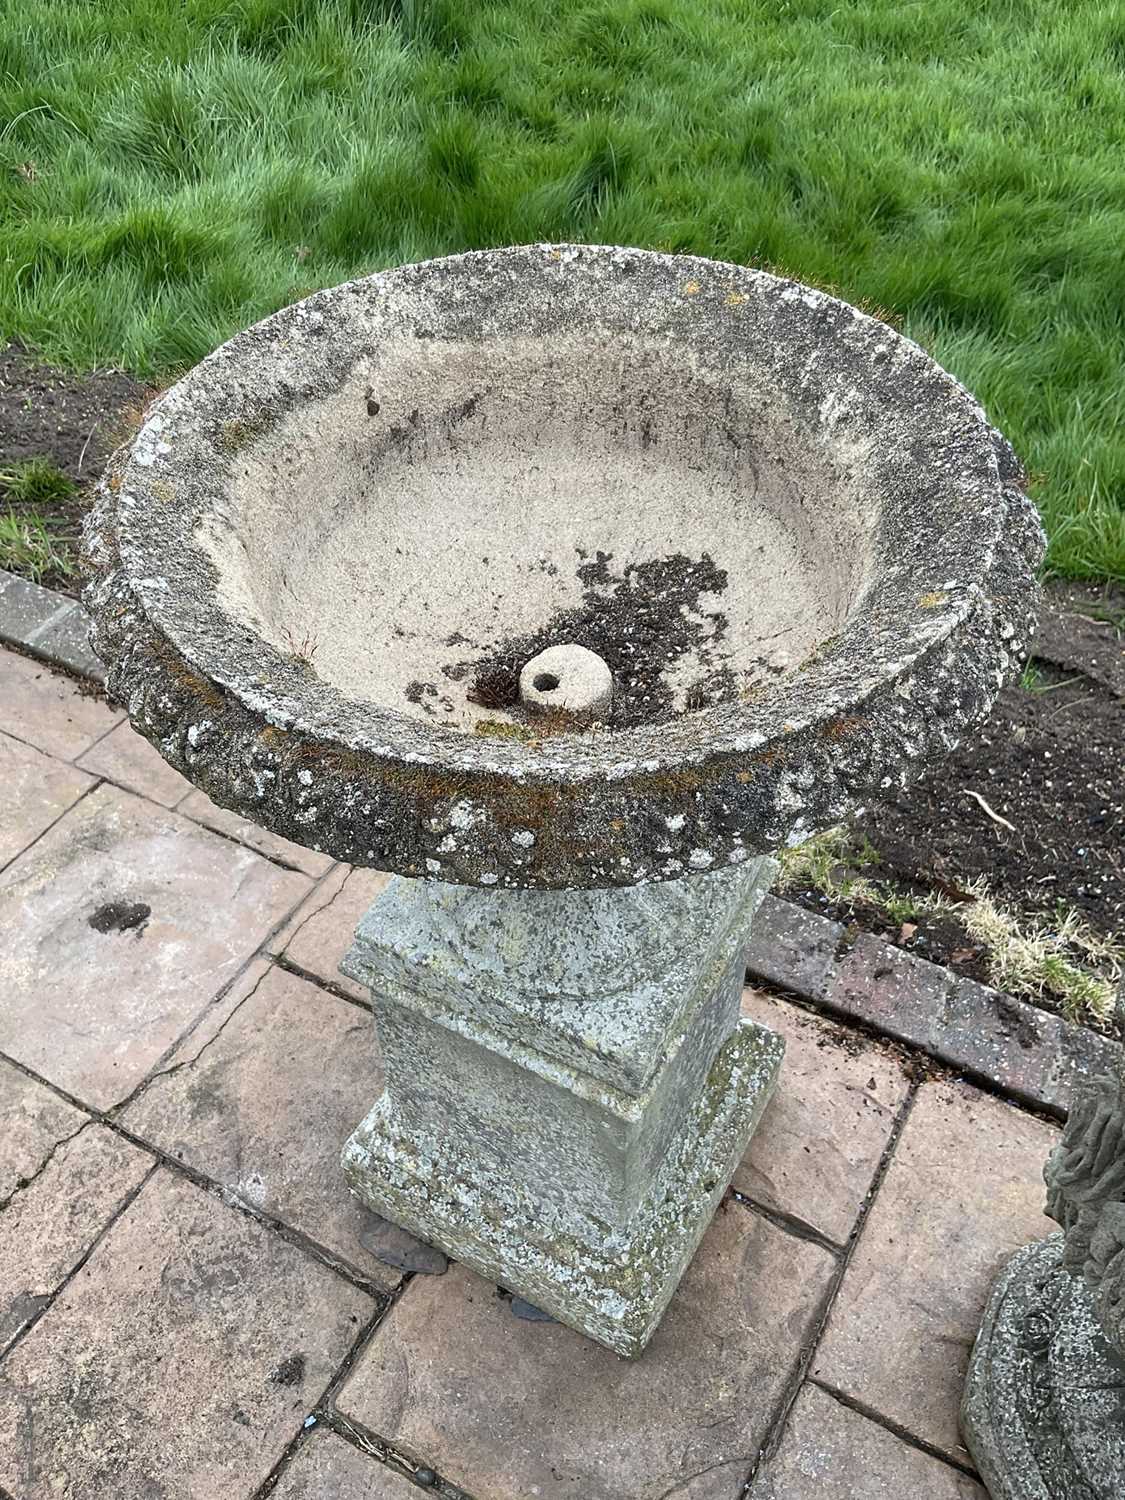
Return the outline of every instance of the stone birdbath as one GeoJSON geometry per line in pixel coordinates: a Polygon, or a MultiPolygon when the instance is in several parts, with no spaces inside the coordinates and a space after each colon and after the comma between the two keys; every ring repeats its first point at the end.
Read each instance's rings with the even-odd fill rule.
{"type": "Polygon", "coordinates": [[[160,398],[106,474],[88,536],[96,576],[87,593],[111,692],[159,752],[218,803],[337,859],[398,874],[361,922],[342,969],[372,989],[382,1069],[381,1093],[343,1152],[349,1184],[376,1211],[625,1356],[642,1350],[744,1151],[779,1069],[782,1041],[738,1016],[745,944],[777,850],[834,823],[980,722],[1030,637],[1041,532],[1012,452],[962,386],[888,326],[815,289],[740,267],[623,248],[532,246],[463,255],[398,269],[312,296],[233,338],[160,398]]]}

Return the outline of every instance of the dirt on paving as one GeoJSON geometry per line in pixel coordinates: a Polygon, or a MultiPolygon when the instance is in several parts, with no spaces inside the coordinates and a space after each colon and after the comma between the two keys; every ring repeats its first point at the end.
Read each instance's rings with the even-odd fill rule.
{"type": "MultiPolygon", "coordinates": [[[[75,555],[90,488],[95,483],[110,452],[135,428],[154,390],[121,371],[107,370],[77,376],[41,363],[16,341],[0,347],[0,470],[36,458],[46,458],[79,487],[77,496],[47,505],[35,504],[63,545],[75,555]]],[[[46,586],[77,595],[80,579],[56,573],[41,579],[46,586]]]]}

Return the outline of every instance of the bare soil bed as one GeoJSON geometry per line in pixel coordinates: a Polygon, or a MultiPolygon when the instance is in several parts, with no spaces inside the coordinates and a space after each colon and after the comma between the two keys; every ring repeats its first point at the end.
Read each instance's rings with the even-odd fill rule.
{"type": "MultiPolygon", "coordinates": [[[[0,472],[31,459],[46,458],[80,489],[74,498],[36,508],[64,546],[76,553],[89,487],[95,482],[109,454],[135,424],[152,393],[144,385],[120,371],[107,370],[80,377],[40,363],[14,341],[0,349],[0,472]]],[[[40,580],[47,586],[72,594],[79,592],[80,578],[57,571],[40,580]]]]}
{"type": "Polygon", "coordinates": [[[1048,584],[1033,658],[1021,682],[1005,687],[989,721],[951,756],[930,768],[913,786],[868,809],[853,830],[854,863],[845,852],[844,867],[908,898],[938,894],[955,908],[903,921],[868,901],[835,902],[814,885],[788,889],[791,898],[986,983],[990,977],[987,953],[957,919],[956,907],[971,900],[967,886],[984,879],[994,897],[1019,918],[1046,921],[1072,909],[1101,938],[1121,940],[1125,917],[1125,591],[1111,586],[1048,584]]]}
{"type": "MultiPolygon", "coordinates": [[[[1071,588],[1049,589],[1032,665],[1022,684],[1007,686],[984,729],[905,792],[870,810],[861,824],[888,870],[903,879],[927,883],[956,897],[967,880],[985,876],[997,897],[1025,909],[1050,911],[1059,903],[1074,908],[1104,936],[1120,931],[1125,894],[1123,860],[1123,731],[1125,727],[1125,650],[1112,622],[1087,613],[1095,608],[1112,614],[1113,602],[1104,592],[1095,601],[1071,588]]],[[[1125,613],[1125,598],[1115,601],[1118,617],[1125,613]]]]}

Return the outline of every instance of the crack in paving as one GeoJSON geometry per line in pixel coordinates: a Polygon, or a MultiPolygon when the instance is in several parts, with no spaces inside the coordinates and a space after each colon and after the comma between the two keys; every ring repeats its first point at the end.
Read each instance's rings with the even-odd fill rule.
{"type": "Polygon", "coordinates": [[[731,1188],[727,1190],[729,1197],[777,1228],[797,1238],[815,1245],[838,1257],[845,1252],[845,1247],[832,1239],[810,1223],[788,1212],[766,1206],[750,1196],[731,1188]]]}
{"type": "MultiPolygon", "coordinates": [[[[103,692],[89,695],[98,698],[111,712],[115,712],[118,716],[110,727],[99,734],[86,746],[66,763],[77,767],[77,761],[103,742],[122,722],[126,722],[127,716],[124,711],[111,704],[107,696],[103,692]]],[[[87,683],[89,679],[81,679],[87,683]]]]}
{"type": "MultiPolygon", "coordinates": [[[[281,854],[267,852],[232,833],[217,827],[186,811],[180,811],[180,802],[173,808],[164,808],[165,811],[176,812],[205,832],[216,836],[244,852],[248,852],[288,872],[302,875],[308,879],[314,879],[308,872],[281,854]]],[[[302,899],[307,899],[317,887],[315,883],[302,899]]],[[[192,786],[181,803],[197,788],[192,786]]],[[[319,878],[324,880],[331,871],[331,867],[319,878]]],[[[324,852],[310,849],[311,854],[324,852]]],[[[133,789],[123,786],[127,792],[133,789]]],[[[133,795],[143,795],[134,791],[133,795]]],[[[163,807],[162,803],[153,804],[163,807]]]]}
{"type": "Polygon", "coordinates": [[[423,1463],[375,1434],[363,1424],[346,1416],[334,1407],[324,1413],[321,1418],[330,1429],[364,1453],[377,1458],[391,1470],[416,1483],[413,1476],[423,1469],[428,1469],[434,1476],[433,1481],[419,1488],[444,1500],[474,1500],[471,1494],[442,1476],[433,1465],[423,1463]]]}
{"type": "MultiPolygon", "coordinates": [[[[25,845],[7,860],[0,862],[0,874],[5,871],[43,840],[58,824],[78,807],[103,784],[103,778],[95,778],[89,787],[80,792],[76,799],[25,845]]],[[[28,742],[20,740],[18,742],[41,754],[47,753],[28,742]]],[[[19,738],[6,729],[2,731],[14,740],[19,738]]],[[[69,763],[59,761],[63,766],[69,763]]]]}
{"type": "MultiPolygon", "coordinates": [[[[395,1296],[376,1312],[360,1331],[329,1381],[320,1399],[312,1406],[300,1427],[250,1500],[266,1500],[274,1491],[285,1471],[292,1465],[315,1431],[321,1428],[330,1431],[354,1448],[404,1478],[417,1483],[414,1477],[422,1469],[417,1460],[376,1435],[363,1424],[345,1415],[336,1408],[335,1399],[349,1375],[412,1278],[407,1275],[395,1296]]],[[[474,1500],[470,1494],[442,1478],[436,1470],[432,1470],[434,1482],[418,1487],[445,1500],[474,1500]]]]}
{"type": "Polygon", "coordinates": [[[312,1432],[325,1421],[325,1411],[329,1409],[335,1394],[393,1304],[390,1298],[377,1304],[374,1312],[353,1340],[343,1358],[329,1379],[319,1399],[315,1402],[276,1462],[250,1500],[265,1500],[274,1490],[281,1477],[307,1442],[312,1432]]]}
{"type": "Polygon", "coordinates": [[[4,1212],[21,1193],[25,1192],[39,1179],[52,1163],[60,1150],[71,1142],[86,1129],[97,1122],[92,1118],[87,1118],[72,1132],[53,1143],[40,1163],[29,1176],[17,1179],[16,1185],[10,1193],[0,1201],[0,1213],[4,1212]]]}
{"type": "Polygon", "coordinates": [[[276,967],[304,981],[312,984],[329,994],[360,1009],[369,1015],[373,1013],[374,1007],[370,1001],[366,1001],[348,992],[341,986],[295,963],[283,954],[274,958],[273,962],[276,967]]]}
{"type": "MultiPolygon", "coordinates": [[[[110,1113],[117,1117],[146,1094],[148,1089],[160,1079],[171,1077],[184,1070],[194,1067],[202,1055],[222,1034],[231,1021],[254,996],[271,971],[272,966],[268,961],[261,974],[243,997],[235,1004],[210,1037],[203,1043],[192,1057],[183,1059],[169,1067],[155,1069],[123,1100],[113,1107],[110,1113]]],[[[237,980],[236,978],[202,1014],[176,1045],[176,1050],[185,1043],[204,1022],[208,1014],[222,1004],[237,980]]],[[[247,972],[243,968],[238,979],[247,972]]]]}
{"type": "Polygon", "coordinates": [[[877,1425],[902,1442],[932,1458],[936,1459],[980,1483],[980,1478],[975,1470],[900,1425],[856,1398],[815,1376],[808,1376],[808,1383],[816,1387],[845,1407],[877,1425]]]}
{"type": "MultiPolygon", "coordinates": [[[[138,1098],[152,1080],[161,1073],[165,1065],[202,1025],[217,1007],[221,1006],[231,992],[245,977],[256,961],[266,962],[267,966],[262,978],[268,973],[268,966],[278,962],[278,957],[268,951],[268,945],[292,918],[293,909],[289,909],[275,924],[252,954],[248,956],[214,998],[157,1059],[152,1070],[127,1096],[112,1107],[108,1114],[121,1113],[138,1098]]],[[[332,871],[327,871],[294,906],[298,907],[310,898],[332,871]]],[[[94,1111],[100,1118],[101,1112],[94,1111]]]]}
{"type": "Polygon", "coordinates": [[[686,1487],[702,1476],[720,1469],[731,1467],[738,1463],[746,1461],[746,1456],[737,1455],[731,1458],[720,1460],[703,1468],[681,1477],[668,1489],[661,1492],[654,1500],[672,1500],[677,1495],[682,1494],[686,1487]]]}
{"type": "Polygon", "coordinates": [[[154,1161],[140,1182],[129,1191],[118,1207],[96,1234],[84,1252],[54,1290],[44,1297],[41,1304],[25,1324],[6,1345],[0,1347],[0,1366],[23,1341],[37,1325],[83,1268],[123,1215],[128,1211],[159,1168],[159,1162],[154,1161]]]}
{"type": "Polygon", "coordinates": [[[227,1207],[244,1215],[277,1235],[286,1242],[303,1251],[349,1284],[382,1304],[392,1300],[398,1289],[391,1292],[374,1281],[361,1270],[305,1233],[272,1214],[246,1201],[227,1185],[210,1178],[198,1169],[168,1154],[165,1150],[116,1122],[106,1119],[104,1123],[122,1137],[156,1157],[159,1164],[190,1181],[199,1189],[217,1198],[227,1207]]]}
{"type": "Polygon", "coordinates": [[[867,1194],[861,1206],[846,1246],[826,1289],[810,1337],[784,1387],[758,1453],[740,1493],[747,1500],[758,1475],[779,1449],[791,1410],[807,1377],[848,1269],[897,1148],[921,1085],[921,1079],[915,1078],[910,1083],[907,1094],[896,1116],[867,1194]]]}
{"type": "MultiPolygon", "coordinates": [[[[313,907],[298,922],[286,940],[285,947],[275,957],[280,958],[313,918],[328,910],[340,896],[351,875],[355,873],[354,868],[347,871],[339,886],[323,904],[313,907]]],[[[306,896],[304,899],[306,903],[310,902],[313,896],[319,893],[323,885],[338,866],[334,866],[332,870],[328,871],[306,896]]],[[[282,924],[274,932],[280,931],[282,924]]]]}
{"type": "Polygon", "coordinates": [[[240,1198],[226,1185],[208,1177],[202,1172],[179,1159],[116,1120],[109,1114],[95,1109],[70,1095],[33,1070],[0,1052],[0,1059],[86,1113],[113,1133],[156,1159],[155,1165],[161,1165],[208,1193],[219,1198],[224,1204],[254,1220],[306,1253],[354,1287],[381,1302],[392,1300],[398,1288],[390,1292],[370,1279],[361,1269],[350,1264],[303,1232],[240,1198]]]}

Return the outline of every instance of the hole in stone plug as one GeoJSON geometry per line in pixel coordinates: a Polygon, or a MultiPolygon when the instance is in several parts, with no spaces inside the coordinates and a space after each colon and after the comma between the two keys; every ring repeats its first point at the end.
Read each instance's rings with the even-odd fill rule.
{"type": "Polygon", "coordinates": [[[533,681],[533,685],[536,690],[540,692],[548,692],[557,689],[559,685],[559,679],[556,675],[546,672],[537,674],[533,681]]]}

